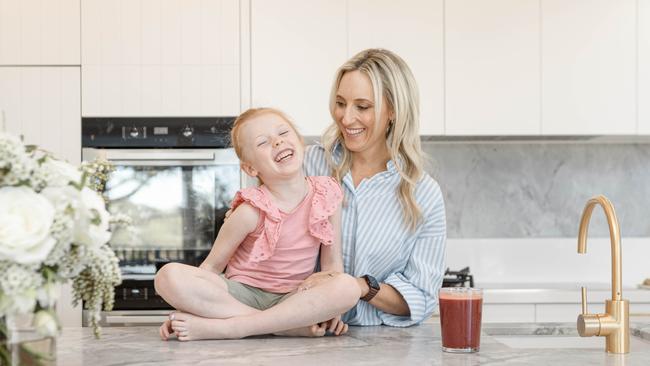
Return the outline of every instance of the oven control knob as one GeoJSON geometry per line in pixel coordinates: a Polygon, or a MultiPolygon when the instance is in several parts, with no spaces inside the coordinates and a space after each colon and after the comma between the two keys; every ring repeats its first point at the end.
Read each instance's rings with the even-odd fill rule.
{"type": "Polygon", "coordinates": [[[139,136],[139,132],[137,128],[136,127],[132,127],[129,133],[129,135],[133,138],[137,138],[139,136]]]}
{"type": "Polygon", "coordinates": [[[191,137],[193,133],[192,129],[188,126],[186,126],[181,130],[181,134],[186,138],[187,138],[191,137]]]}

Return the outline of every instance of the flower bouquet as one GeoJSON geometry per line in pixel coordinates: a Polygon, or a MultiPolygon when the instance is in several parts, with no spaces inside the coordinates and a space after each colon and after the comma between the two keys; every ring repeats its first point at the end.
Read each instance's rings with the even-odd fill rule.
{"type": "Polygon", "coordinates": [[[71,280],[75,305],[83,299],[85,309],[90,310],[90,319],[97,338],[100,334],[99,319],[101,310],[111,310],[113,303],[114,287],[121,282],[118,260],[108,244],[111,235],[110,226],[112,218],[106,209],[105,200],[95,189],[101,188],[110,167],[107,163],[83,164],[80,168],[56,159],[48,153],[31,146],[26,146],[17,137],[0,132],[0,342],[4,342],[5,347],[0,347],[0,361],[9,361],[8,347],[11,343],[11,320],[22,314],[33,314],[33,328],[44,337],[55,337],[60,328],[53,308],[56,302],[60,285],[71,280]]]}

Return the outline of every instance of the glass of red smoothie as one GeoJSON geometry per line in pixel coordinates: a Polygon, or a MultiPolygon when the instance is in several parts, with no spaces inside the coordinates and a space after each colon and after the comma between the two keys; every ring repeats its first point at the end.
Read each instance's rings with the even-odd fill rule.
{"type": "Polygon", "coordinates": [[[481,289],[471,288],[452,287],[448,288],[441,288],[439,294],[439,303],[442,343],[442,349],[446,352],[463,353],[478,352],[480,345],[481,319],[483,295],[481,289]]]}

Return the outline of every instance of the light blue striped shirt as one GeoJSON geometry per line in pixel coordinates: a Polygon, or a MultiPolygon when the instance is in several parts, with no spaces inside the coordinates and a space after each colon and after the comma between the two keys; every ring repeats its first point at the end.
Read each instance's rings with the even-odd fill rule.
{"type": "MultiPolygon", "coordinates": [[[[438,293],[444,273],[446,233],[446,221],[443,197],[439,185],[425,173],[415,188],[415,199],[421,209],[423,219],[414,232],[408,229],[403,219],[402,210],[398,197],[400,178],[393,161],[388,161],[386,170],[364,180],[355,188],[350,172],[344,176],[342,183],[345,196],[342,213],[342,236],[343,258],[345,272],[357,277],[367,274],[373,276],[379,281],[393,286],[405,298],[410,310],[410,316],[399,316],[382,312],[363,300],[343,316],[343,320],[350,325],[386,325],[404,327],[419,323],[431,316],[438,303],[438,293]]],[[[306,175],[331,175],[331,170],[327,164],[324,147],[317,145],[307,147],[304,164],[306,175]]],[[[334,152],[334,160],[340,157],[340,145],[334,152]]]]}

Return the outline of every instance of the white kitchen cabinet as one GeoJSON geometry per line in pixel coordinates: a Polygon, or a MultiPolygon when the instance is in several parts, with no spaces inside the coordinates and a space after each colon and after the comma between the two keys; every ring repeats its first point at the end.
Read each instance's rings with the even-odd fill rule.
{"type": "Polygon", "coordinates": [[[237,115],[240,111],[240,0],[127,0],[115,1],[85,0],[82,10],[82,110],[84,116],[200,116],[237,115]]]}
{"type": "Polygon", "coordinates": [[[636,102],[638,107],[638,133],[645,135],[650,134],[650,0],[639,0],[638,5],[638,94],[636,102]]]}
{"type": "Polygon", "coordinates": [[[329,97],[333,78],[337,69],[347,58],[347,29],[346,16],[347,0],[315,0],[311,1],[291,0],[252,0],[251,6],[251,104],[255,107],[265,106],[278,108],[286,112],[294,121],[303,135],[320,135],[331,122],[329,107],[329,97]]]}
{"type": "Polygon", "coordinates": [[[0,65],[80,65],[80,28],[79,24],[80,10],[80,0],[0,0],[0,65]]]}
{"type": "Polygon", "coordinates": [[[0,67],[0,108],[4,113],[5,127],[8,132],[23,136],[26,144],[36,144],[40,147],[51,152],[57,157],[64,159],[74,164],[80,163],[81,142],[80,105],[80,67],[0,67]]]}
{"type": "Polygon", "coordinates": [[[444,131],[443,22],[443,1],[412,0],[398,2],[387,0],[350,0],[348,6],[349,57],[366,48],[384,48],[395,52],[405,60],[411,69],[417,82],[420,93],[420,133],[428,135],[442,135],[444,131]]]}
{"type": "Polygon", "coordinates": [[[636,120],[636,0],[541,0],[542,18],[542,134],[550,135],[636,134],[636,120]]]}
{"type": "Polygon", "coordinates": [[[445,3],[445,100],[446,104],[445,135],[537,135],[541,133],[540,107],[540,14],[539,0],[454,0],[445,3]]]}

